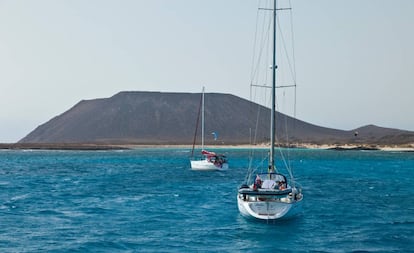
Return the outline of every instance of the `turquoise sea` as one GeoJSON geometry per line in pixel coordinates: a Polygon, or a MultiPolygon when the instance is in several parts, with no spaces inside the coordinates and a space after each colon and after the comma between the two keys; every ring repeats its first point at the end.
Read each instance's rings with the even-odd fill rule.
{"type": "Polygon", "coordinates": [[[138,149],[117,151],[0,151],[0,252],[414,252],[414,153],[374,151],[336,151],[299,149],[289,151],[295,173],[304,190],[303,214],[293,219],[272,223],[259,222],[245,219],[238,212],[236,196],[238,187],[244,179],[248,162],[248,150],[238,149],[221,150],[229,156],[230,170],[219,172],[199,172],[189,170],[189,149],[138,149]]]}

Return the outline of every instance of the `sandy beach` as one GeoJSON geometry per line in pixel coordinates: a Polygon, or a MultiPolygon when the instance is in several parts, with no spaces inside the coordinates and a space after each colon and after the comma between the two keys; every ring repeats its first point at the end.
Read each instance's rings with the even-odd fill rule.
{"type": "MultiPolygon", "coordinates": [[[[175,148],[192,149],[192,145],[186,144],[111,144],[89,143],[4,143],[0,144],[0,149],[22,149],[45,150],[118,150],[127,149],[150,148],[175,148]]],[[[365,145],[361,144],[353,144],[337,145],[302,143],[295,143],[288,146],[291,148],[317,149],[334,150],[342,151],[353,150],[374,150],[389,151],[410,152],[414,152],[414,143],[401,145],[375,145],[369,144],[365,145]]],[[[237,148],[244,149],[252,148],[263,149],[268,148],[268,144],[258,144],[254,145],[244,144],[238,145],[205,145],[205,149],[227,149],[231,148],[233,149],[237,148]]],[[[286,144],[281,147],[288,147],[286,144]]],[[[196,149],[200,148],[197,144],[196,149]]]]}

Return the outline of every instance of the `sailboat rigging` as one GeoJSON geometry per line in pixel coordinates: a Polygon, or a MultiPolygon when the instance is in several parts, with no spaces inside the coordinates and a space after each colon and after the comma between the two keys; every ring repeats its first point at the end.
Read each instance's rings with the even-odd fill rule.
{"type": "Polygon", "coordinates": [[[261,220],[275,220],[290,217],[295,215],[300,211],[303,198],[301,186],[294,181],[293,174],[287,165],[288,177],[278,171],[275,162],[275,138],[276,134],[275,130],[276,100],[276,72],[277,68],[276,61],[276,37],[277,19],[276,14],[278,10],[276,0],[273,0],[272,17],[273,25],[272,30],[272,63],[271,67],[272,73],[271,102],[270,131],[270,146],[269,151],[268,164],[264,171],[252,176],[253,172],[249,167],[248,176],[245,183],[240,186],[237,196],[238,208],[241,214],[246,217],[255,218],[261,220]]]}

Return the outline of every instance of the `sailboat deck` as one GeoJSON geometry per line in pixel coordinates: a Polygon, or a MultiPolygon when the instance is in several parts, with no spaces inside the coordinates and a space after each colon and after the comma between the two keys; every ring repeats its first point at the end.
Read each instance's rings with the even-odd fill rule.
{"type": "Polygon", "coordinates": [[[250,188],[241,188],[243,189],[239,189],[239,193],[251,196],[277,196],[286,195],[292,192],[292,189],[290,188],[282,190],[274,189],[260,189],[254,190],[250,188]]]}

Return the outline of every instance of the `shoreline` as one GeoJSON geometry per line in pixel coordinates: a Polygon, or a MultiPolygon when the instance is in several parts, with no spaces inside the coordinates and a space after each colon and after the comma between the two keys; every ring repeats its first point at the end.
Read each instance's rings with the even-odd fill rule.
{"type": "MultiPolygon", "coordinates": [[[[143,148],[175,148],[192,149],[192,145],[188,144],[110,144],[88,143],[0,143],[0,150],[83,150],[87,151],[112,150],[129,150],[143,148]]],[[[313,149],[327,150],[344,151],[355,151],[359,150],[366,151],[384,151],[407,152],[414,152],[414,143],[401,145],[384,145],[362,144],[342,144],[344,145],[326,144],[296,143],[289,146],[290,148],[313,149]]],[[[247,149],[251,148],[256,149],[265,149],[269,146],[265,144],[248,145],[250,144],[235,144],[233,145],[205,145],[207,149],[247,149]]],[[[289,148],[285,144],[282,148],[289,148]]],[[[199,150],[199,145],[195,147],[199,150]]]]}

